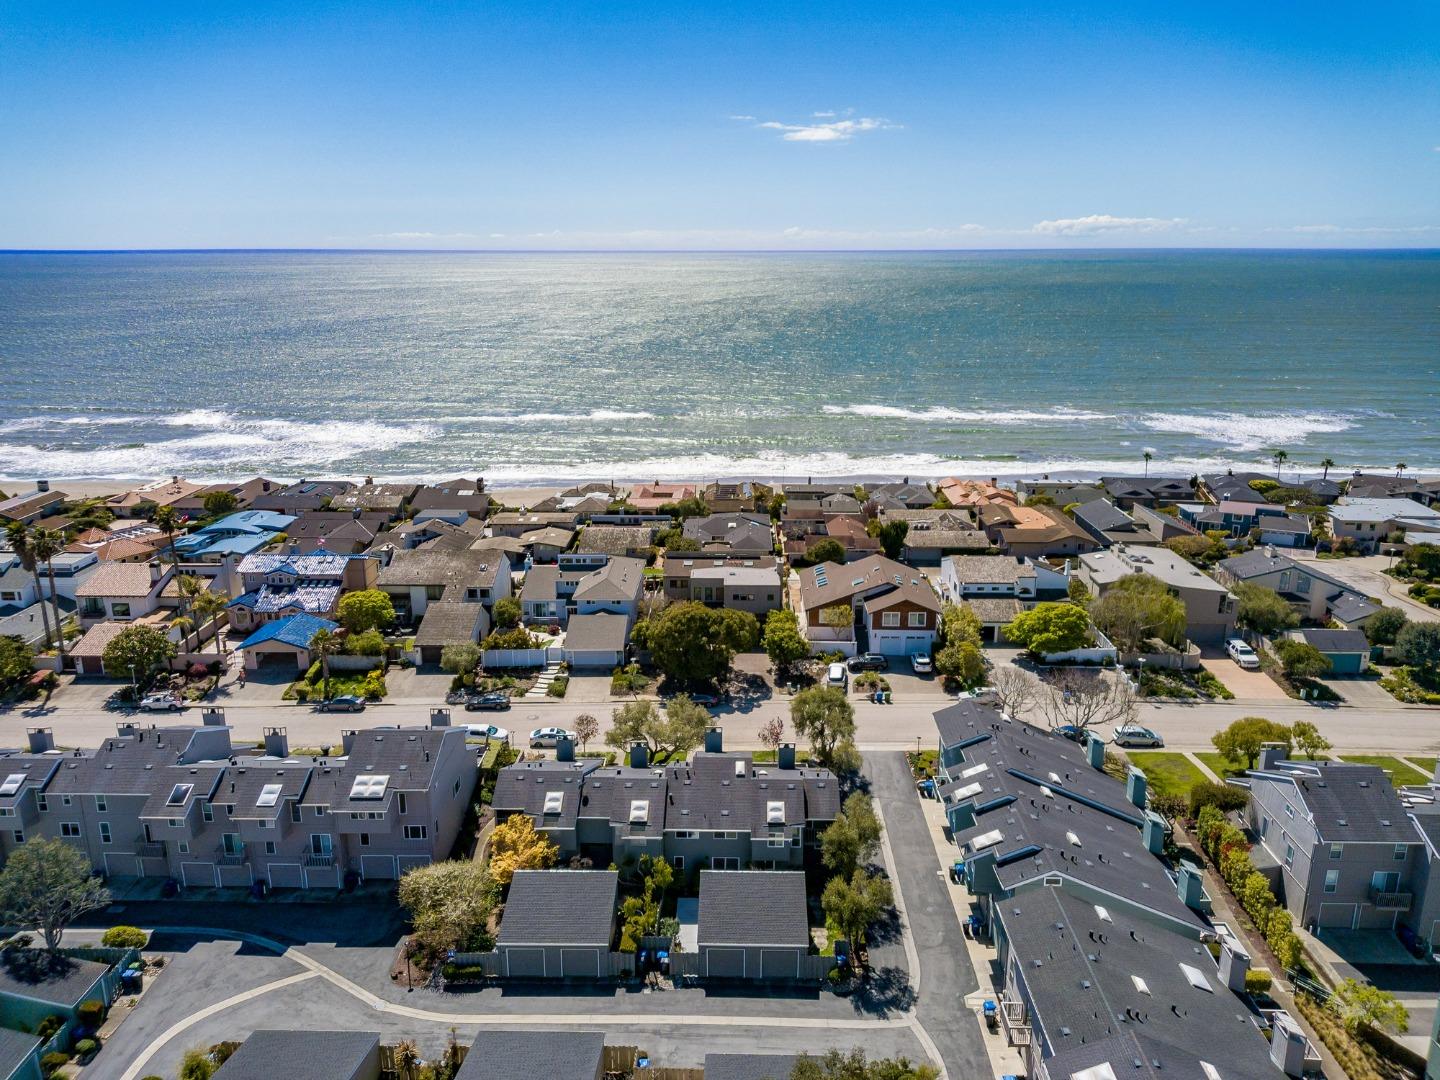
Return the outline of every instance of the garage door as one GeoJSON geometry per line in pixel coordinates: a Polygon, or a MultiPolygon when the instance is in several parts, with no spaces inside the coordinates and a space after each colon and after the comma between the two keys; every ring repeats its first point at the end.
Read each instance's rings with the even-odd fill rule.
{"type": "Polygon", "coordinates": [[[1325,903],[1321,902],[1317,918],[1318,926],[1325,927],[1351,928],[1354,922],[1356,905],[1352,903],[1325,903]]]}
{"type": "Polygon", "coordinates": [[[439,665],[441,661],[442,646],[421,646],[420,651],[420,659],[422,665],[439,665]]]}
{"type": "Polygon", "coordinates": [[[620,664],[623,658],[619,653],[613,651],[573,650],[569,653],[571,667],[582,668],[599,668],[612,669],[620,664]]]}
{"type": "Polygon", "coordinates": [[[790,949],[764,949],[761,954],[761,977],[765,979],[798,979],[798,952],[790,949]]]}
{"type": "Polygon", "coordinates": [[[599,955],[595,949],[565,949],[561,951],[562,976],[566,978],[585,978],[594,979],[599,977],[599,955]]]}
{"type": "Polygon", "coordinates": [[[391,880],[397,877],[397,873],[395,860],[392,856],[362,855],[361,860],[361,872],[363,877],[368,880],[391,880]]]}
{"type": "Polygon", "coordinates": [[[743,949],[720,948],[712,947],[705,950],[706,959],[705,974],[711,978],[744,978],[746,973],[745,956],[743,949]]]}
{"type": "Polygon", "coordinates": [[[269,884],[272,889],[289,888],[303,888],[303,878],[301,864],[272,864],[268,870],[269,884]]]}
{"type": "Polygon", "coordinates": [[[144,871],[142,860],[135,856],[127,854],[106,852],[104,856],[105,871],[108,876],[144,876],[144,871]]]}
{"type": "Polygon", "coordinates": [[[182,876],[182,883],[187,886],[204,887],[216,887],[218,879],[215,865],[210,863],[196,862],[182,862],[181,866],[182,876]]]}
{"type": "Polygon", "coordinates": [[[543,978],[546,972],[544,956],[544,950],[539,948],[512,948],[506,949],[506,974],[512,978],[543,978]]]}

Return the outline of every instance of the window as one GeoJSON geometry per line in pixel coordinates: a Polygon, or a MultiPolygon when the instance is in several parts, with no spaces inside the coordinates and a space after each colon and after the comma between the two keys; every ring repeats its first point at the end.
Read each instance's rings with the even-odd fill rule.
{"type": "Polygon", "coordinates": [[[273,820],[261,820],[259,823],[260,828],[272,830],[276,827],[276,822],[273,820]]]}
{"type": "Polygon", "coordinates": [[[311,834],[310,839],[310,850],[311,854],[328,857],[332,851],[332,837],[328,834],[311,834]]]}
{"type": "Polygon", "coordinates": [[[274,855],[276,852],[276,845],[274,841],[265,841],[265,855],[274,855]]]}
{"type": "Polygon", "coordinates": [[[425,585],[426,601],[436,601],[441,599],[443,595],[445,587],[444,585],[425,585]]]}
{"type": "Polygon", "coordinates": [[[72,803],[71,797],[68,795],[62,795],[62,806],[70,806],[72,803]]]}
{"type": "Polygon", "coordinates": [[[1287,817],[1287,818],[1294,819],[1294,814],[1293,807],[1287,803],[1284,806],[1284,811],[1287,817]]]}
{"type": "Polygon", "coordinates": [[[719,857],[711,859],[711,868],[717,870],[739,870],[739,859],[736,857],[719,857]]]}
{"type": "Polygon", "coordinates": [[[107,812],[107,806],[106,797],[102,795],[95,796],[96,812],[103,813],[107,812]]]}
{"type": "Polygon", "coordinates": [[[190,849],[188,842],[182,841],[178,845],[178,853],[185,854],[189,853],[190,849]]]}
{"type": "Polygon", "coordinates": [[[12,832],[13,839],[16,844],[23,844],[25,840],[23,831],[17,829],[12,832]]]}
{"type": "Polygon", "coordinates": [[[696,831],[690,830],[678,830],[673,833],[675,839],[680,840],[688,840],[695,839],[698,835],[696,831]]]}
{"type": "Polygon", "coordinates": [[[671,861],[673,869],[682,870],[685,868],[685,860],[684,856],[675,856],[671,861]]]}
{"type": "Polygon", "coordinates": [[[1399,873],[1394,871],[1376,871],[1372,874],[1371,889],[1378,892],[1396,892],[1399,887],[1399,873]]]}
{"type": "Polygon", "coordinates": [[[98,826],[99,830],[100,840],[102,844],[111,844],[111,831],[109,822],[101,821],[98,826]]]}
{"type": "Polygon", "coordinates": [[[37,793],[36,799],[37,805],[37,810],[41,812],[48,812],[48,800],[46,795],[37,793]]]}
{"type": "Polygon", "coordinates": [[[1340,870],[1327,870],[1325,875],[1324,886],[1325,893],[1333,893],[1337,891],[1340,874],[1340,870]]]}
{"type": "Polygon", "coordinates": [[[771,848],[783,848],[787,846],[787,839],[783,836],[772,837],[767,840],[767,846],[771,848]]]}
{"type": "Polygon", "coordinates": [[[314,816],[318,818],[325,816],[326,808],[322,805],[317,805],[314,809],[314,816]]]}
{"type": "Polygon", "coordinates": [[[909,626],[912,628],[924,628],[926,625],[926,613],[922,611],[909,612],[909,626]]]}
{"type": "Polygon", "coordinates": [[[1288,867],[1293,867],[1294,853],[1293,847],[1288,843],[1286,844],[1284,864],[1288,867]]]}
{"type": "Polygon", "coordinates": [[[882,626],[888,628],[900,627],[900,613],[895,611],[886,611],[882,613],[882,626]]]}
{"type": "Polygon", "coordinates": [[[121,602],[111,602],[111,613],[113,618],[121,619],[130,617],[131,611],[131,607],[129,603],[121,602]]]}
{"type": "Polygon", "coordinates": [[[1262,839],[1266,836],[1268,829],[1268,824],[1269,820],[1268,817],[1262,816],[1260,826],[1260,835],[1262,839]]]}
{"type": "Polygon", "coordinates": [[[1295,584],[1295,591],[1302,595],[1309,594],[1311,587],[1311,579],[1306,575],[1302,574],[1297,577],[1295,584]]]}
{"type": "Polygon", "coordinates": [[[214,819],[213,807],[211,803],[207,802],[201,803],[201,811],[204,821],[211,823],[214,819]]]}
{"type": "Polygon", "coordinates": [[[62,837],[71,838],[78,838],[81,834],[79,824],[74,822],[63,822],[61,826],[61,833],[62,837]]]}
{"type": "Polygon", "coordinates": [[[301,820],[301,808],[298,802],[292,802],[290,805],[290,817],[292,822],[299,823],[301,820]]]}
{"type": "Polygon", "coordinates": [[[398,801],[398,810],[400,815],[405,815],[407,811],[407,803],[405,793],[399,793],[397,797],[398,801]]]}
{"type": "Polygon", "coordinates": [[[404,838],[407,840],[423,840],[427,838],[428,828],[422,824],[420,825],[408,825],[404,826],[404,838]]]}
{"type": "Polygon", "coordinates": [[[1396,861],[1404,861],[1408,853],[1408,846],[1404,844],[1395,844],[1393,850],[1392,858],[1396,861]]]}
{"type": "Polygon", "coordinates": [[[182,828],[184,823],[182,819],[170,818],[166,821],[170,828],[182,828]]]}
{"type": "Polygon", "coordinates": [[[370,837],[368,833],[359,833],[359,841],[361,846],[369,846],[370,842],[370,837]]]}
{"type": "Polygon", "coordinates": [[[1340,843],[1333,843],[1329,845],[1329,859],[1336,860],[1342,858],[1344,845],[1340,843]]]}

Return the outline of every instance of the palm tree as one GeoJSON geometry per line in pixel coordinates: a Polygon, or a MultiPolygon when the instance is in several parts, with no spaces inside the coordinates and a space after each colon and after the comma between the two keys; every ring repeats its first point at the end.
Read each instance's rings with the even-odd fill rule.
{"type": "Polygon", "coordinates": [[[1145,465],[1144,475],[1148,478],[1148,468],[1149,464],[1153,459],[1152,451],[1146,450],[1143,453],[1143,457],[1145,465]]]}
{"type": "Polygon", "coordinates": [[[186,652],[190,652],[190,635],[197,628],[195,620],[184,614],[177,616],[172,622],[172,626],[180,631],[182,635],[182,644],[186,652]]]}
{"type": "Polygon", "coordinates": [[[394,1062],[398,1073],[402,1080],[413,1080],[421,1060],[417,1045],[413,1040],[405,1039],[394,1047],[394,1062]]]}
{"type": "Polygon", "coordinates": [[[152,522],[166,534],[167,540],[167,546],[170,552],[173,566],[178,566],[178,554],[174,548],[174,534],[180,523],[180,516],[173,506],[158,506],[152,516],[152,522]]]}
{"type": "MultiPolygon", "coordinates": [[[[198,620],[194,619],[196,599],[208,589],[209,583],[201,579],[197,575],[185,573],[176,577],[177,592],[181,600],[180,609],[181,616],[189,616],[188,620],[193,628],[198,628],[198,620]]],[[[199,642],[197,633],[197,652],[199,642]]]]}
{"type": "Polygon", "coordinates": [[[58,604],[58,596],[53,566],[53,557],[64,552],[66,541],[64,535],[59,530],[37,528],[32,532],[30,542],[31,549],[38,563],[44,561],[46,568],[50,591],[50,600],[53,610],[57,652],[63,664],[65,653],[65,643],[62,617],[58,604]]]}
{"type": "Polygon", "coordinates": [[[1276,465],[1277,469],[1276,479],[1279,483],[1281,475],[1281,468],[1289,456],[1285,450],[1281,449],[1273,452],[1272,459],[1276,465]]]}
{"type": "Polygon", "coordinates": [[[32,575],[45,629],[45,642],[47,649],[51,639],[51,628],[48,608],[45,603],[38,562],[31,543],[30,529],[23,523],[16,520],[7,526],[7,537],[12,549],[21,562],[22,567],[32,575]]]}
{"type": "Polygon", "coordinates": [[[1332,467],[1336,467],[1336,463],[1331,457],[1326,457],[1321,461],[1322,469],[1322,480],[1328,479],[1328,470],[1332,467]]]}
{"type": "Polygon", "coordinates": [[[1396,466],[1396,473],[1398,479],[1408,467],[1407,463],[1399,462],[1396,466]]]}
{"type": "Polygon", "coordinates": [[[319,657],[322,667],[322,701],[328,700],[329,678],[330,678],[329,659],[338,650],[340,643],[331,630],[320,629],[316,632],[310,641],[310,653],[319,657]]]}
{"type": "MultiPolygon", "coordinates": [[[[228,594],[206,590],[196,597],[193,603],[193,610],[202,627],[208,623],[212,625],[217,622],[219,613],[228,607],[229,599],[228,594]]],[[[217,658],[222,656],[220,631],[218,626],[213,627],[217,658]]]]}

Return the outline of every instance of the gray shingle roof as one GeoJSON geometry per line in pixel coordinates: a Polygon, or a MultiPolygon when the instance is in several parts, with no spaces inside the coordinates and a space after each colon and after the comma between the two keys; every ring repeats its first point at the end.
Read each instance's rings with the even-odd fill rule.
{"type": "Polygon", "coordinates": [[[379,1033],[366,1031],[262,1030],[254,1031],[214,1075],[216,1080],[276,1080],[283,1077],[304,1077],[308,1080],[354,1080],[367,1060],[378,1053],[379,1033]]]}
{"type": "Polygon", "coordinates": [[[565,640],[565,649],[583,652],[598,651],[622,651],[625,647],[628,634],[628,617],[617,613],[598,612],[571,616],[567,625],[565,640]]]}
{"type": "Polygon", "coordinates": [[[698,941],[702,948],[708,945],[761,945],[786,946],[809,949],[810,939],[807,916],[804,872],[771,870],[725,871],[701,870],[698,941]]]}
{"type": "Polygon", "coordinates": [[[480,604],[466,601],[442,600],[429,603],[415,635],[415,645],[420,646],[443,646],[455,643],[476,641],[477,626],[484,609],[480,604]]]}
{"type": "Polygon", "coordinates": [[[39,1045],[40,1041],[37,1037],[7,1028],[0,1028],[0,1076],[8,1079],[14,1076],[21,1065],[25,1063],[30,1056],[39,1045]]]}
{"type": "Polygon", "coordinates": [[[1103,532],[1114,530],[1134,530],[1135,524],[1132,518],[1105,499],[1100,499],[1079,505],[1074,511],[1074,516],[1077,521],[1081,521],[1098,531],[1103,532]]]}
{"type": "MultiPolygon", "coordinates": [[[[1377,766],[1333,761],[1291,762],[1288,771],[1294,778],[1294,790],[1308,811],[1321,842],[1419,843],[1419,838],[1407,817],[1407,812],[1385,772],[1377,766]]],[[[1283,772],[1279,769],[1260,774],[1269,778],[1283,772]]]]}
{"type": "Polygon", "coordinates": [[[796,1055],[754,1054],[726,1054],[713,1053],[705,1055],[704,1064],[704,1080],[788,1080],[798,1058],[796,1055]]]}
{"type": "Polygon", "coordinates": [[[478,1034],[455,1080],[562,1080],[597,1080],[603,1063],[604,1035],[600,1032],[548,1030],[543,1032],[509,1031],[483,1031],[478,1034]]]}
{"type": "Polygon", "coordinates": [[[643,589],[644,577],[644,563],[637,558],[614,557],[605,566],[582,578],[575,591],[575,600],[610,601],[627,601],[637,599],[643,589]]]}
{"type": "Polygon", "coordinates": [[[600,759],[589,759],[573,762],[561,762],[549,759],[521,762],[501,769],[497,777],[492,803],[498,815],[521,811],[535,819],[536,828],[574,828],[580,806],[582,781],[588,773],[598,767],[600,759]],[[561,792],[561,810],[554,814],[543,814],[546,793],[561,792]]]}
{"type": "Polygon", "coordinates": [[[0,994],[10,994],[66,1008],[75,1008],[107,970],[105,964],[49,953],[41,949],[17,949],[8,951],[0,959],[0,994]]]}
{"type": "Polygon", "coordinates": [[[619,873],[612,871],[582,870],[522,870],[516,872],[511,884],[497,941],[498,945],[560,945],[591,946],[608,949],[612,941],[619,873]]]}
{"type": "Polygon", "coordinates": [[[396,551],[390,565],[380,571],[377,581],[379,587],[406,587],[414,585],[456,585],[466,587],[488,587],[493,585],[503,560],[484,550],[445,551],[439,550],[396,551]]]}
{"type": "Polygon", "coordinates": [[[647,526],[588,525],[581,533],[576,547],[576,551],[603,553],[613,555],[624,555],[645,549],[653,542],[653,531],[647,526]]]}
{"type": "Polygon", "coordinates": [[[1361,630],[1344,630],[1307,628],[1297,631],[1304,641],[1324,653],[1360,653],[1368,656],[1370,649],[1368,640],[1361,630]]]}

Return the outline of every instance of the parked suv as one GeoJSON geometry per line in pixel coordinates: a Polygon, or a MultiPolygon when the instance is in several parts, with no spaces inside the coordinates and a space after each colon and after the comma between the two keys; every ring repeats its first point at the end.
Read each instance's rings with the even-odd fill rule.
{"type": "Polygon", "coordinates": [[[1259,657],[1251,646],[1241,639],[1237,638],[1231,638],[1226,641],[1226,650],[1231,659],[1243,669],[1258,669],[1260,665],[1259,657]]]}
{"type": "Polygon", "coordinates": [[[888,669],[888,660],[884,655],[872,652],[859,655],[850,659],[846,665],[850,672],[855,673],[866,671],[882,671],[888,669]]]}

